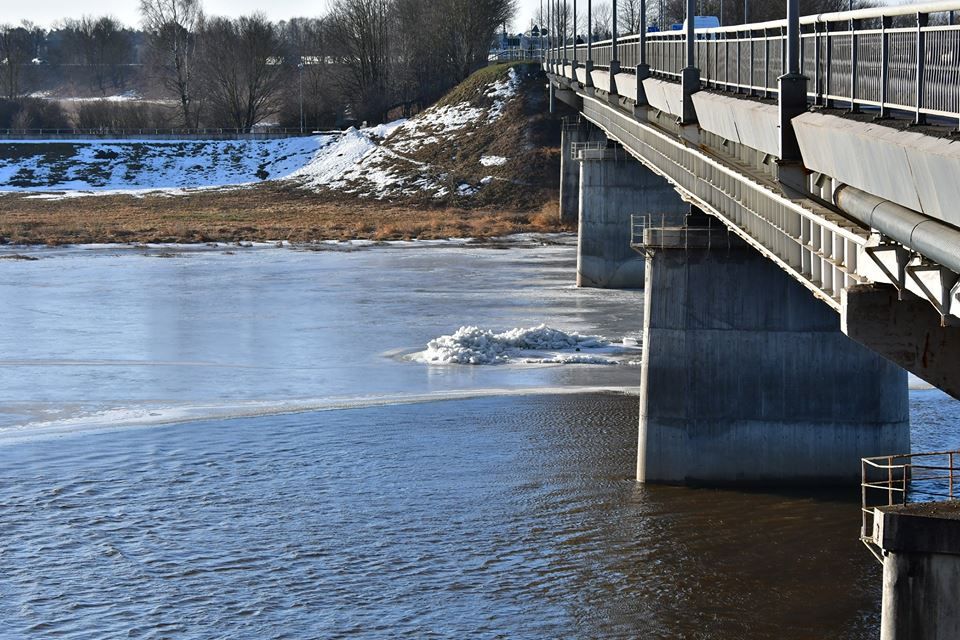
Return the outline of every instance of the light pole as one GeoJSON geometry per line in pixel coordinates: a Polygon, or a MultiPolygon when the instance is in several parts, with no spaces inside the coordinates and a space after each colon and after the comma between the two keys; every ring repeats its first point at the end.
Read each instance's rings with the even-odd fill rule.
{"type": "Polygon", "coordinates": [[[543,38],[543,28],[544,22],[543,15],[543,0],[540,0],[540,12],[538,16],[539,30],[539,35],[540,55],[541,63],[544,59],[543,38]]]}
{"type": "Polygon", "coordinates": [[[302,76],[304,65],[302,55],[298,64],[298,79],[299,101],[299,111],[300,133],[304,134],[304,118],[303,99],[302,80],[302,76]]]}
{"type": "Polygon", "coordinates": [[[744,0],[743,24],[749,23],[749,0],[744,0]]]}

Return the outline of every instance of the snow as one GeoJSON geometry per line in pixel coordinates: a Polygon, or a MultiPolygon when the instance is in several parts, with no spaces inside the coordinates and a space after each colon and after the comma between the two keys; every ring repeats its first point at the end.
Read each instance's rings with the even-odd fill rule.
{"type": "MultiPolygon", "coordinates": [[[[428,109],[414,117],[362,129],[351,128],[343,132],[280,139],[187,141],[133,139],[111,140],[57,141],[57,147],[51,147],[49,141],[10,141],[20,147],[16,158],[0,158],[0,192],[37,192],[36,198],[55,199],[112,194],[178,196],[197,189],[241,187],[265,180],[292,180],[308,188],[329,188],[381,199],[392,196],[425,193],[441,199],[454,190],[443,171],[407,155],[429,145],[451,143],[451,134],[473,127],[484,126],[500,118],[508,102],[519,92],[520,78],[512,68],[504,78],[486,87],[487,106],[475,106],[468,101],[428,109]]],[[[494,178],[487,176],[477,185],[461,183],[454,189],[457,195],[470,197],[494,178]]],[[[482,166],[502,166],[508,159],[493,155],[480,157],[482,166]]],[[[131,93],[108,98],[130,100],[139,98],[131,93]]]]}
{"type": "Polygon", "coordinates": [[[383,139],[387,138],[391,135],[398,129],[405,125],[409,121],[405,117],[391,122],[378,125],[364,129],[369,135],[383,139]]]}
{"type": "Polygon", "coordinates": [[[482,365],[514,363],[559,364],[635,364],[636,360],[629,359],[630,355],[636,356],[640,348],[625,341],[615,344],[602,337],[564,332],[543,324],[530,328],[516,328],[499,333],[474,326],[462,326],[454,334],[441,336],[429,342],[425,350],[412,355],[414,360],[430,364],[459,364],[482,365]]]}
{"type": "Polygon", "coordinates": [[[485,167],[496,166],[504,166],[507,162],[507,158],[501,156],[489,155],[485,155],[480,157],[480,164],[485,167]]]}
{"type": "Polygon", "coordinates": [[[404,124],[393,141],[392,148],[399,153],[409,153],[428,145],[440,143],[443,136],[463,129],[472,125],[495,122],[502,114],[508,101],[519,92],[520,79],[515,70],[510,68],[507,77],[490,85],[485,95],[494,99],[492,105],[487,109],[472,106],[469,102],[465,102],[428,109],[404,124]]]}
{"type": "Polygon", "coordinates": [[[58,154],[66,144],[73,148],[60,155],[50,154],[48,143],[41,141],[22,142],[27,151],[16,158],[0,158],[0,191],[64,191],[68,193],[101,193],[165,191],[172,195],[188,188],[207,188],[247,184],[267,179],[278,179],[288,177],[309,162],[336,139],[336,134],[297,138],[261,140],[173,141],[141,140],[109,140],[57,142],[58,154]]]}
{"type": "Polygon", "coordinates": [[[369,153],[377,147],[376,143],[368,133],[352,127],[346,131],[330,146],[314,156],[306,165],[293,172],[289,177],[306,179],[309,184],[317,186],[340,186],[345,183],[344,173],[354,167],[369,153]]]}

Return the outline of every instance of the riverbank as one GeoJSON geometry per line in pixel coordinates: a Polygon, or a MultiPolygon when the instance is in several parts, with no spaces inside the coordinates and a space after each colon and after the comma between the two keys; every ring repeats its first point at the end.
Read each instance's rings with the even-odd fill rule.
{"type": "Polygon", "coordinates": [[[281,140],[241,141],[165,141],[121,140],[17,142],[0,143],[0,243],[57,245],[78,243],[287,241],[294,242],[354,239],[389,240],[501,236],[515,233],[572,231],[558,223],[559,126],[546,110],[540,69],[526,65],[500,65],[481,69],[431,107],[410,118],[383,125],[281,140]]]}
{"type": "Polygon", "coordinates": [[[334,199],[327,193],[319,193],[278,182],[225,190],[187,191],[180,195],[133,196],[128,194],[64,197],[11,193],[0,196],[0,243],[60,245],[82,243],[145,242],[191,243],[202,242],[277,241],[303,242],[354,239],[391,240],[461,237],[485,238],[515,233],[571,231],[559,224],[556,201],[538,209],[431,207],[358,198],[334,199]]]}

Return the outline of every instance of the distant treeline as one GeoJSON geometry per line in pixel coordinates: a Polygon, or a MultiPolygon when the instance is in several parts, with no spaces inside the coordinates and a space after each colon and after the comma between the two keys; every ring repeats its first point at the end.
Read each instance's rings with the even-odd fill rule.
{"type": "Polygon", "coordinates": [[[346,120],[378,122],[395,112],[410,113],[425,107],[486,61],[490,43],[498,27],[511,19],[515,0],[333,0],[326,15],[272,23],[261,13],[235,18],[205,16],[200,0],[140,0],[141,26],[132,30],[108,16],[67,20],[46,30],[29,23],[0,26],[0,128],[47,128],[74,126],[79,128],[224,127],[248,129],[269,119],[293,128],[302,122],[309,128],[336,126],[346,120]],[[28,97],[45,74],[75,83],[81,79],[93,95],[108,96],[132,86],[147,87],[164,100],[153,103],[83,102],[69,114],[55,102],[28,97]]]}

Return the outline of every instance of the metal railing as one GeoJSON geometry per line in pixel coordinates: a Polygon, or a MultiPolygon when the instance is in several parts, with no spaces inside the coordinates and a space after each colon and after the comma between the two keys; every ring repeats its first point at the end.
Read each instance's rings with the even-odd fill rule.
{"type": "Polygon", "coordinates": [[[926,502],[938,502],[954,500],[960,492],[960,486],[956,486],[960,478],[960,451],[941,451],[865,458],[861,459],[861,540],[879,560],[877,541],[874,536],[875,508],[926,502]]]}
{"type": "Polygon", "coordinates": [[[645,125],[629,115],[603,101],[588,96],[583,98],[583,115],[645,164],[675,185],[685,199],[717,218],[744,240],[782,268],[835,310],[841,311],[840,297],[842,289],[863,281],[857,273],[858,258],[869,238],[869,233],[856,227],[828,209],[810,200],[793,200],[783,197],[766,182],[666,133],[645,125]]]}
{"type": "MultiPolygon", "coordinates": [[[[801,17],[801,73],[808,78],[808,99],[828,107],[838,102],[855,109],[862,107],[879,109],[882,116],[891,110],[912,112],[919,122],[926,114],[960,119],[960,24],[947,24],[946,16],[960,10],[960,1],[876,8],[801,17]],[[894,25],[894,18],[910,21],[910,26],[894,25]]],[[[778,93],[777,78],[786,72],[786,20],[697,30],[695,53],[702,86],[769,97],[778,93]]],[[[685,64],[685,35],[681,30],[645,34],[645,60],[655,78],[678,79],[685,64]]],[[[623,72],[633,72],[642,61],[639,34],[619,38],[617,55],[623,72]]],[[[610,40],[592,44],[594,68],[607,69],[614,56],[610,40]]],[[[580,62],[587,62],[587,45],[568,46],[568,55],[580,62]]],[[[548,51],[547,60],[563,58],[562,46],[548,51]]]]}
{"type": "Polygon", "coordinates": [[[530,49],[518,48],[514,48],[492,52],[488,56],[488,64],[496,64],[504,62],[521,61],[529,61],[538,62],[543,61],[546,49],[542,50],[539,48],[535,47],[530,49]]]}
{"type": "Polygon", "coordinates": [[[631,214],[631,246],[639,246],[644,244],[644,231],[652,226],[651,214],[631,214]]]}
{"type": "Polygon", "coordinates": [[[571,159],[575,160],[579,158],[581,152],[587,150],[597,150],[597,151],[605,149],[609,147],[607,140],[603,140],[601,141],[596,141],[574,142],[571,143],[570,154],[571,159]]]}

